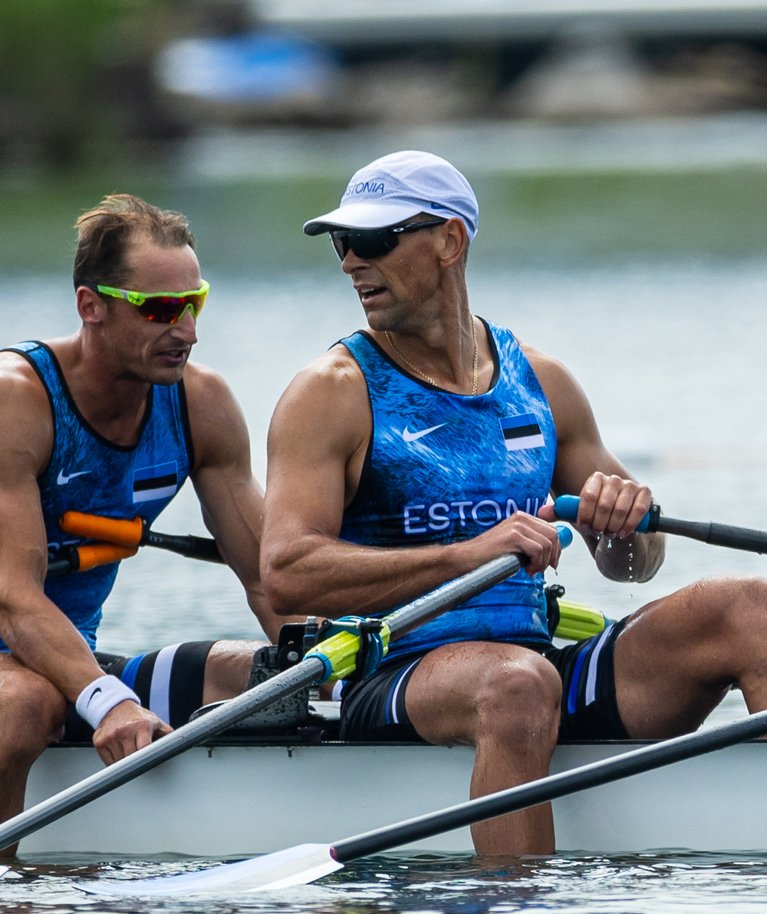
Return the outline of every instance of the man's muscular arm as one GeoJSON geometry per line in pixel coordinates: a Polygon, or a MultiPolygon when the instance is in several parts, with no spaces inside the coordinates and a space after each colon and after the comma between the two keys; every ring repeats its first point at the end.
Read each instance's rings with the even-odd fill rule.
{"type": "Polygon", "coordinates": [[[473,539],[454,544],[380,549],[339,540],[343,511],[354,496],[371,434],[371,419],[364,378],[346,349],[338,346],[318,359],[298,375],[280,399],[271,423],[268,445],[269,456],[262,568],[267,595],[277,613],[294,612],[300,606],[319,615],[334,617],[348,613],[380,612],[399,605],[504,553],[522,553],[528,557],[527,569],[532,573],[556,564],[560,549],[554,528],[528,515],[517,515],[473,539]]]}
{"type": "MultiPolygon", "coordinates": [[[[74,703],[84,688],[103,674],[86,642],[63,613],[44,595],[43,586],[47,565],[47,543],[41,509],[37,478],[48,462],[52,445],[52,427],[48,400],[31,368],[17,356],[3,353],[0,357],[0,634],[18,661],[54,684],[69,701],[74,703]]],[[[150,742],[170,729],[153,714],[130,701],[122,701],[104,716],[93,740],[104,761],[111,762],[150,742]]]]}
{"type": "MultiPolygon", "coordinates": [[[[577,525],[602,574],[612,580],[641,582],[651,579],[660,567],[665,556],[665,537],[661,534],[633,534],[652,503],[650,488],[636,481],[603,443],[591,407],[583,390],[561,363],[534,350],[525,349],[546,394],[554,416],[558,440],[557,459],[552,488],[555,495],[574,494],[580,497],[577,525]]],[[[553,508],[547,505],[538,514],[547,520],[554,520],[553,508]]]]}

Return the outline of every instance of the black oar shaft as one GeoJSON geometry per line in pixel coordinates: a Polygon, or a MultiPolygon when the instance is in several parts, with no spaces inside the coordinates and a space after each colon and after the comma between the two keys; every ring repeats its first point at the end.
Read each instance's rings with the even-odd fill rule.
{"type": "Polygon", "coordinates": [[[657,525],[656,529],[660,532],[679,535],[698,540],[709,544],[732,548],[763,554],[767,553],[767,532],[717,523],[686,521],[658,515],[657,525]]]}
{"type": "Polygon", "coordinates": [[[445,583],[434,590],[416,599],[388,615],[386,621],[393,639],[401,637],[434,615],[448,611],[467,599],[467,584],[470,580],[472,593],[479,593],[499,583],[519,571],[521,566],[519,557],[515,555],[505,555],[490,561],[471,572],[463,576],[445,583]]]}
{"type": "Polygon", "coordinates": [[[767,711],[763,711],[742,720],[649,745],[600,761],[447,808],[339,841],[331,846],[331,855],[340,863],[384,851],[491,818],[545,803],[566,795],[605,784],[759,737],[767,733],[767,711]]]}
{"type": "Polygon", "coordinates": [[[191,535],[179,535],[156,533],[148,529],[142,537],[141,545],[148,545],[173,552],[183,556],[211,562],[223,563],[223,559],[219,551],[217,542],[213,539],[191,535]]]}

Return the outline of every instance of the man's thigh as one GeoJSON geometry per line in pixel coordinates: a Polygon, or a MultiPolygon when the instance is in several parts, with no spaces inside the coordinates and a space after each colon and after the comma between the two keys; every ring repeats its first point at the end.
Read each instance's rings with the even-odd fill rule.
{"type": "Polygon", "coordinates": [[[626,729],[632,738],[664,738],[696,729],[718,704],[736,681],[734,671],[746,646],[735,643],[727,615],[727,603],[733,596],[732,589],[726,580],[711,579],[688,586],[664,598],[649,603],[630,616],[615,646],[615,678],[618,707],[626,729]]]}
{"type": "Polygon", "coordinates": [[[475,744],[488,726],[512,734],[516,725],[543,717],[558,716],[561,687],[558,673],[539,651],[515,644],[477,641],[443,645],[427,654],[415,669],[408,685],[406,703],[408,715],[419,734],[428,741],[440,744],[475,744]]]}

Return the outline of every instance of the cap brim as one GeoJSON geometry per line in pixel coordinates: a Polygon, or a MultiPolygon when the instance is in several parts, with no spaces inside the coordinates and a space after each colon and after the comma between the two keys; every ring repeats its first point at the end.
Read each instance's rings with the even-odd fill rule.
{"type": "Polygon", "coordinates": [[[338,228],[367,229],[381,228],[397,224],[424,211],[422,206],[403,204],[386,204],[382,202],[358,202],[345,205],[305,223],[303,227],[304,233],[313,236],[338,228]]]}

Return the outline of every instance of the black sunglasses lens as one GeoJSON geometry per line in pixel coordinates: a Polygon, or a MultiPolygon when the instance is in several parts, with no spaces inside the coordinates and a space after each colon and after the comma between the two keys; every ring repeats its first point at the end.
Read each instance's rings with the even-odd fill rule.
{"type": "Polygon", "coordinates": [[[339,259],[343,260],[350,249],[361,259],[375,259],[383,256],[395,248],[398,242],[398,236],[388,228],[382,229],[360,230],[338,230],[330,233],[332,242],[339,259]]]}
{"type": "Polygon", "coordinates": [[[348,233],[343,231],[330,231],[330,236],[331,242],[339,260],[343,261],[349,249],[348,240],[348,233]]]}

